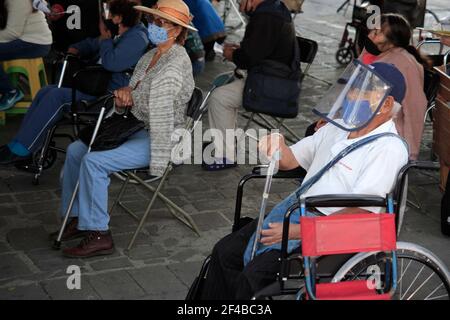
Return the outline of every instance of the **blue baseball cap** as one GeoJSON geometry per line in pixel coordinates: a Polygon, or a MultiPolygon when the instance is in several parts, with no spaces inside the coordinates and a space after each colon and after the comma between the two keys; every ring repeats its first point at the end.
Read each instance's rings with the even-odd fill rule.
{"type": "Polygon", "coordinates": [[[393,97],[396,102],[401,103],[405,97],[406,89],[406,82],[404,77],[400,71],[392,64],[384,63],[380,62],[376,62],[369,65],[368,66],[374,70],[376,74],[383,78],[385,81],[391,85],[391,92],[388,94],[393,97]]]}

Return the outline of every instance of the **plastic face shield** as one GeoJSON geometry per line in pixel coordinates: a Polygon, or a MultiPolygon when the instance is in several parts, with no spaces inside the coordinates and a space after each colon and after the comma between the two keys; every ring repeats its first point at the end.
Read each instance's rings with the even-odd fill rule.
{"type": "Polygon", "coordinates": [[[379,111],[391,90],[391,86],[387,81],[377,74],[375,70],[370,66],[366,66],[356,59],[346,67],[346,69],[337,81],[324,96],[313,110],[313,112],[342,129],[348,131],[357,131],[367,126],[379,111]]]}

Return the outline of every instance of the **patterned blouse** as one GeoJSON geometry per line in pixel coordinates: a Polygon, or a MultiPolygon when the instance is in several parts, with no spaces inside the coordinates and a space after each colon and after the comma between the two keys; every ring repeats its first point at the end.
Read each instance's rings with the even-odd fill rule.
{"type": "Polygon", "coordinates": [[[162,55],[153,67],[146,71],[156,51],[156,48],[151,50],[142,57],[137,64],[129,85],[133,89],[132,94],[134,105],[131,110],[132,114],[138,119],[144,122],[149,132],[151,142],[149,146],[150,150],[150,175],[161,176],[171,157],[171,151],[174,145],[171,136],[176,129],[183,128],[185,123],[185,111],[194,89],[194,83],[191,62],[184,48],[175,43],[167,52],[162,55]]]}

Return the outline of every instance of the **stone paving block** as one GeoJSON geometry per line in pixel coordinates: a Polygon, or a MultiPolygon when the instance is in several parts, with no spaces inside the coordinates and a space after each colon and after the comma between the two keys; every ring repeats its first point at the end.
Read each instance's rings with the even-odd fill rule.
{"type": "Polygon", "coordinates": [[[128,271],[133,278],[144,288],[147,294],[156,295],[170,293],[178,291],[182,291],[186,290],[186,286],[175,275],[165,266],[152,266],[128,271]]]}
{"type": "Polygon", "coordinates": [[[174,264],[169,265],[168,268],[189,288],[200,271],[201,267],[203,263],[203,259],[202,261],[188,262],[186,262],[174,264]]]}
{"type": "Polygon", "coordinates": [[[37,284],[32,284],[25,286],[20,286],[4,288],[0,288],[0,300],[49,300],[49,297],[41,286],[37,284]]]}
{"type": "Polygon", "coordinates": [[[229,210],[229,211],[233,210],[235,205],[234,202],[227,199],[211,201],[210,201],[206,199],[202,200],[195,201],[192,205],[200,212],[209,211],[221,210],[222,211],[229,210]]]}
{"type": "Polygon", "coordinates": [[[35,191],[31,192],[27,192],[17,193],[14,195],[18,202],[23,203],[28,203],[37,202],[48,201],[55,198],[53,192],[49,191],[35,191]]]}
{"type": "MultiPolygon", "coordinates": [[[[116,247],[116,248],[120,248],[123,249],[127,247],[132,237],[132,233],[125,233],[123,234],[113,235],[113,240],[116,247]]],[[[147,235],[141,232],[137,237],[136,241],[135,242],[135,246],[142,245],[151,245],[153,242],[151,238],[147,235]]]]}
{"type": "Polygon", "coordinates": [[[33,273],[29,266],[20,258],[19,254],[13,253],[4,253],[0,255],[0,279],[6,279],[28,275],[33,273]]]}
{"type": "Polygon", "coordinates": [[[6,238],[9,243],[14,249],[19,250],[23,250],[25,251],[40,248],[49,248],[50,244],[47,231],[41,226],[37,227],[22,228],[12,229],[7,233],[6,238]]]}
{"type": "Polygon", "coordinates": [[[37,221],[39,225],[44,225],[49,228],[52,228],[52,231],[56,231],[60,226],[60,220],[57,215],[56,212],[45,212],[43,213],[33,214],[32,218],[30,215],[30,221],[37,221]]]}
{"type": "Polygon", "coordinates": [[[6,242],[0,242],[0,254],[3,253],[9,252],[13,250],[12,249],[6,242]]]}
{"type": "Polygon", "coordinates": [[[210,213],[205,213],[193,215],[192,217],[193,219],[200,231],[203,231],[213,229],[220,227],[230,226],[230,222],[226,220],[223,216],[218,213],[214,212],[208,212],[210,213]]]}
{"type": "Polygon", "coordinates": [[[72,265],[76,265],[81,267],[85,267],[85,261],[81,259],[69,258],[63,256],[61,251],[56,251],[52,249],[48,245],[48,248],[34,250],[27,252],[27,255],[39,270],[47,272],[59,272],[59,274],[65,274],[68,267],[72,265]]]}
{"type": "Polygon", "coordinates": [[[55,200],[46,201],[42,201],[38,203],[22,204],[21,207],[24,213],[27,214],[46,212],[58,212],[59,206],[60,206],[60,202],[59,201],[55,199],[55,200]]]}
{"type": "Polygon", "coordinates": [[[117,271],[98,274],[96,275],[88,276],[88,281],[95,291],[99,294],[101,299],[110,299],[114,300],[121,299],[136,299],[142,297],[145,293],[143,289],[137,283],[130,274],[123,270],[121,271],[117,271]]]}
{"type": "Polygon", "coordinates": [[[81,273],[80,289],[75,289],[69,290],[67,286],[67,278],[45,281],[44,280],[41,284],[52,300],[97,300],[101,298],[99,296],[92,287],[88,280],[88,278],[81,273]]]}
{"type": "Polygon", "coordinates": [[[5,203],[0,205],[0,216],[14,216],[18,214],[18,209],[16,205],[12,202],[13,203],[5,203]]]}
{"type": "Polygon", "coordinates": [[[107,259],[90,263],[91,268],[97,271],[109,270],[126,268],[131,267],[133,267],[133,265],[129,260],[127,257],[120,257],[118,258],[113,258],[115,259],[107,258],[107,259]]]}
{"type": "Polygon", "coordinates": [[[154,244],[152,245],[136,245],[129,251],[128,255],[131,260],[144,260],[161,258],[165,258],[169,256],[169,254],[166,249],[162,246],[158,244],[154,244]]]}
{"type": "MultiPolygon", "coordinates": [[[[9,204],[14,202],[15,201],[14,198],[10,195],[0,195],[0,204],[5,204],[3,203],[9,204]]],[[[1,207],[0,210],[1,212],[1,207]]]]}
{"type": "Polygon", "coordinates": [[[196,248],[196,249],[189,248],[187,249],[179,250],[174,254],[169,257],[170,262],[171,261],[182,262],[188,261],[193,259],[197,259],[197,258],[202,256],[202,255],[201,251],[196,248]]]}
{"type": "Polygon", "coordinates": [[[7,223],[5,219],[0,217],[0,229],[1,229],[7,225],[7,223]]]}

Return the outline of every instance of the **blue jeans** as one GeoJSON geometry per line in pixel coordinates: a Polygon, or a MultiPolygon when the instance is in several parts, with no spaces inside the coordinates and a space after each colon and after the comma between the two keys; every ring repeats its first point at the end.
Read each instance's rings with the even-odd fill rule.
{"type": "MultiPolygon", "coordinates": [[[[70,111],[70,103],[72,99],[71,93],[73,89],[65,88],[59,88],[55,85],[50,85],[43,88],[38,92],[26,114],[22,122],[18,132],[12,142],[13,143],[21,145],[32,153],[38,150],[41,146],[45,137],[47,130],[56,124],[62,117],[63,111],[70,111]]],[[[92,100],[96,98],[78,91],[77,90],[76,97],[77,100],[92,100]]]]}
{"type": "Polygon", "coordinates": [[[78,217],[78,229],[83,230],[104,231],[108,230],[109,219],[108,208],[108,188],[110,181],[109,177],[112,173],[127,169],[139,168],[148,166],[150,157],[150,138],[147,130],[141,130],[132,136],[123,144],[118,148],[106,151],[92,152],[87,154],[88,147],[82,142],[78,140],[69,145],[63,170],[61,215],[64,215],[68,207],[74,189],[78,180],[80,181],[79,190],[72,209],[71,217],[78,217]]]}
{"type": "MultiPolygon", "coordinates": [[[[51,45],[44,45],[26,42],[19,39],[13,41],[4,43],[0,43],[0,61],[4,61],[16,59],[25,59],[43,57],[47,55],[50,51],[51,45]]],[[[14,89],[9,80],[8,76],[0,65],[0,93],[2,94],[10,91],[14,89]]]]}

